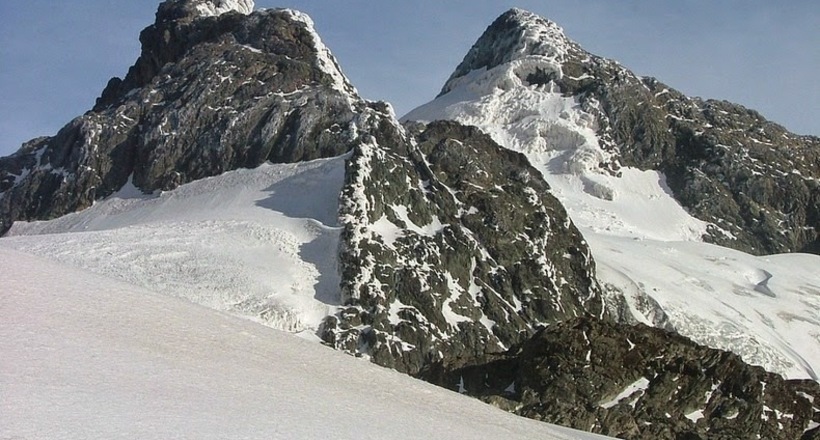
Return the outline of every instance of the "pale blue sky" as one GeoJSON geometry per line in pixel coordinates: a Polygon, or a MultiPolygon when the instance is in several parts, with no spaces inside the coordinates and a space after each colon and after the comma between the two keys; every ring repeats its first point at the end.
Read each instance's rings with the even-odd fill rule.
{"type": "MultiPolygon", "coordinates": [[[[568,36],[596,54],[615,59],[641,75],[651,75],[689,95],[730,100],[753,108],[797,133],[820,135],[820,48],[820,1],[720,0],[639,1],[635,0],[541,1],[443,1],[390,2],[371,0],[332,1],[328,0],[256,0],[257,7],[290,7],[310,13],[322,38],[338,58],[344,71],[365,98],[390,101],[400,115],[432,99],[480,33],[499,15],[514,5],[535,12],[561,24],[568,36]]],[[[10,154],[24,141],[39,135],[52,135],[69,120],[88,110],[111,76],[123,76],[139,54],[138,32],[152,22],[158,1],[110,0],[28,0],[24,2],[0,0],[0,155],[10,154]]]]}

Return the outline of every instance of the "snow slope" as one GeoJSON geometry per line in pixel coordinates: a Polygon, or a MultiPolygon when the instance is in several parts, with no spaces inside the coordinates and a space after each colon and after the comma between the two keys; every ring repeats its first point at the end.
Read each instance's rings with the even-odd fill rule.
{"type": "MultiPolygon", "coordinates": [[[[574,97],[562,95],[552,81],[543,85],[529,85],[523,78],[537,70],[562,77],[561,65],[570,43],[556,27],[546,26],[542,31],[532,33],[521,47],[529,49],[490,69],[481,68],[450,79],[444,89],[447,93],[405,115],[401,120],[430,121],[444,119],[480,127],[504,147],[523,152],[543,175],[589,243],[599,269],[599,279],[625,293],[629,308],[636,320],[670,327],[704,345],[736,352],[747,361],[791,378],[818,378],[820,370],[820,256],[793,254],[759,258],[701,243],[707,224],[689,215],[672,196],[661,173],[622,167],[620,177],[600,169],[598,163],[608,162],[611,154],[602,147],[594,115],[584,111],[574,97]]],[[[537,19],[531,26],[542,26],[537,19]]]]}
{"type": "Polygon", "coordinates": [[[7,439],[181,439],[310,439],[315,438],[364,439],[388,438],[399,439],[439,438],[594,439],[604,438],[517,417],[477,401],[266,327],[78,269],[0,246],[0,283],[3,287],[0,303],[0,393],[0,438],[7,439]]]}
{"type": "Polygon", "coordinates": [[[194,182],[162,194],[144,195],[131,186],[83,211],[45,222],[16,223],[6,238],[0,239],[0,246],[40,255],[169,295],[183,298],[214,309],[226,311],[265,323],[271,327],[312,336],[319,323],[338,303],[339,277],[335,266],[340,229],[337,225],[338,196],[344,179],[344,157],[297,164],[266,164],[251,170],[239,170],[194,182]]]}

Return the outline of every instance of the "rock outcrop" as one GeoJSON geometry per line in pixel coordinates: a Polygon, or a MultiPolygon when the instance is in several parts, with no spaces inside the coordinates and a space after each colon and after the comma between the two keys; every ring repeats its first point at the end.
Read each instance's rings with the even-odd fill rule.
{"type": "Polygon", "coordinates": [[[814,381],[787,381],[758,367],[749,366],[733,354],[700,346],[681,336],[648,326],[626,326],[589,318],[582,318],[547,327],[529,340],[505,353],[486,357],[481,361],[459,366],[439,365],[421,373],[422,377],[454,390],[472,395],[519,415],[625,439],[789,439],[812,438],[820,433],[820,385],[814,381]]]}
{"type": "Polygon", "coordinates": [[[524,156],[501,147],[476,128],[441,121],[405,138],[396,126],[384,125],[383,135],[357,146],[348,164],[347,179],[341,198],[341,217],[345,227],[341,257],[343,310],[325,322],[323,337],[337,348],[371,357],[373,361],[414,375],[432,362],[469,359],[500,351],[527,338],[540,326],[583,315],[603,315],[603,303],[589,250],[559,202],[549,194],[549,187],[524,156]]]}

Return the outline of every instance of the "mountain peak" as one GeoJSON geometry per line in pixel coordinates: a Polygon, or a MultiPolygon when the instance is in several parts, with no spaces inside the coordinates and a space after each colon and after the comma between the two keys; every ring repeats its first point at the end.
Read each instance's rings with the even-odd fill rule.
{"type": "Polygon", "coordinates": [[[562,28],[555,23],[529,11],[513,7],[501,15],[489,26],[473,46],[448,80],[440,94],[443,95],[453,88],[451,83],[456,79],[466,75],[472,71],[482,69],[488,69],[516,60],[532,57],[561,63],[572,46],[576,44],[565,36],[562,28]]]}

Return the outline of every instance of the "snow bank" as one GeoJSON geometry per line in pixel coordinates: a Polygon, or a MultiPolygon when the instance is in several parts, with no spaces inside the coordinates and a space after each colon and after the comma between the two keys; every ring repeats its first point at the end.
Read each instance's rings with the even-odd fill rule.
{"type": "Polygon", "coordinates": [[[339,278],[336,258],[340,229],[337,224],[338,197],[344,178],[344,157],[297,164],[266,164],[252,170],[239,170],[194,182],[162,194],[142,195],[131,186],[83,211],[45,222],[17,222],[0,245],[40,255],[212,308],[233,313],[282,330],[312,335],[322,319],[334,310],[339,301],[339,278]]]}
{"type": "Polygon", "coordinates": [[[237,439],[383,438],[402,439],[437,438],[463,439],[494,438],[583,440],[604,438],[514,416],[483,403],[263,326],[80,270],[0,247],[0,281],[4,287],[0,300],[0,354],[0,388],[3,398],[0,438],[43,439],[154,439],[158,438],[237,439]]]}

